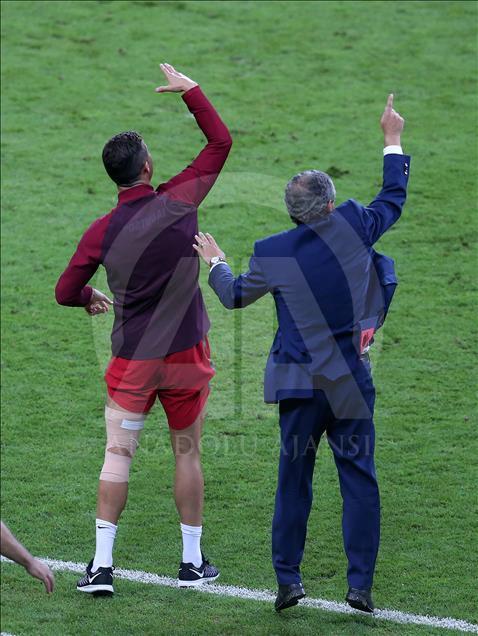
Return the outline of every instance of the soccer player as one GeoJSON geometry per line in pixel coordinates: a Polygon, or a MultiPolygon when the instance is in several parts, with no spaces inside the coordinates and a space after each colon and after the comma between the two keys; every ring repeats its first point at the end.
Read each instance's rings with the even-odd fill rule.
{"type": "Polygon", "coordinates": [[[157,88],[157,92],[179,92],[207,139],[207,144],[189,166],[155,190],[151,184],[153,176],[153,160],[146,144],[137,132],[124,132],[113,137],[105,145],[102,156],[105,169],[118,188],[118,204],[111,212],[95,221],[85,232],[68,266],[56,285],[56,300],[62,305],[84,307],[90,315],[105,313],[113,303],[115,318],[112,333],[112,358],[106,371],[107,397],[105,413],[107,439],[104,463],[99,480],[96,527],[96,551],[77,587],[82,592],[109,595],[113,593],[113,547],[119,518],[126,504],[130,466],[147,414],[158,397],[167,415],[175,461],[175,499],[181,522],[183,549],[178,578],[181,587],[193,586],[217,579],[220,572],[205,559],[200,547],[204,489],[199,446],[211,378],[214,374],[207,337],[209,322],[198,283],[199,262],[192,245],[198,226],[197,209],[213,185],[228,156],[232,143],[229,131],[198,85],[168,64],[161,64],[168,85],[157,88]],[[100,265],[104,265],[114,300],[87,284],[100,265]]]}
{"type": "Polygon", "coordinates": [[[2,555],[10,559],[23,566],[30,575],[40,580],[44,583],[45,589],[47,593],[52,593],[54,588],[54,575],[48,566],[32,556],[28,550],[18,541],[8,527],[1,521],[1,528],[0,551],[2,555]]]}

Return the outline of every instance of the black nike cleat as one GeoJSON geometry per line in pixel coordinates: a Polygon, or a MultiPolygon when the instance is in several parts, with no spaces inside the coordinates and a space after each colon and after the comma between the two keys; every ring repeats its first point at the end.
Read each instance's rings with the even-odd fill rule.
{"type": "Polygon", "coordinates": [[[87,567],[85,576],[78,581],[76,589],[79,591],[92,594],[95,596],[110,596],[114,594],[113,581],[113,567],[99,567],[96,572],[92,572],[93,559],[91,560],[87,567]]]}
{"type": "Polygon", "coordinates": [[[215,566],[211,565],[207,559],[202,554],[203,561],[200,567],[196,567],[193,563],[187,563],[181,562],[178,575],[178,581],[179,587],[192,587],[201,585],[205,583],[215,581],[219,576],[220,572],[215,566]]]}
{"type": "Polygon", "coordinates": [[[279,585],[279,588],[275,603],[275,610],[279,612],[290,607],[297,605],[299,600],[305,597],[304,589],[301,583],[285,585],[279,585]]]}
{"type": "Polygon", "coordinates": [[[353,608],[365,612],[369,613],[373,613],[374,607],[371,594],[371,590],[361,590],[354,588],[349,588],[348,592],[346,596],[346,602],[353,608]]]}

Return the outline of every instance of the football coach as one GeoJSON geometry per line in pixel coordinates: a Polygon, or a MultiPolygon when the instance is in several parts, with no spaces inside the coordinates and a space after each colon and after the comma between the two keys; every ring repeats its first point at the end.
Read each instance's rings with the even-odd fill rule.
{"type": "Polygon", "coordinates": [[[380,501],[374,462],[374,429],[373,416],[375,396],[368,353],[376,331],[382,326],[397,283],[393,260],[375,251],[372,246],[399,219],[405,202],[410,160],[401,150],[401,136],[405,120],[393,109],[393,95],[389,95],[381,123],[384,134],[383,187],[369,206],[363,206],[351,198],[335,208],[335,188],[329,176],[317,170],[308,170],[293,177],[286,186],[285,203],[295,227],[256,242],[247,272],[235,278],[221,250],[211,235],[199,233],[195,249],[210,267],[209,284],[227,309],[246,307],[269,292],[274,297],[279,325],[266,366],[264,389],[266,403],[279,402],[281,441],[278,482],[272,531],[272,555],[279,588],[275,606],[278,611],[294,605],[304,596],[300,571],[312,498],[312,481],[317,448],[321,437],[325,432],[335,458],[343,501],[343,541],[348,563],[348,589],[346,600],[352,607],[367,612],[374,610],[371,591],[380,535],[380,501]]]}

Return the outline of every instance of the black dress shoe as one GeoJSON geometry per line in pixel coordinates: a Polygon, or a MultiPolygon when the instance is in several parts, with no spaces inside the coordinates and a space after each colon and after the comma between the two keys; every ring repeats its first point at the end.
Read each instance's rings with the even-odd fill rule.
{"type": "Polygon", "coordinates": [[[349,588],[348,592],[345,599],[348,604],[355,609],[366,612],[371,613],[374,611],[374,607],[371,594],[371,590],[361,590],[354,588],[349,588]]]}
{"type": "Polygon", "coordinates": [[[304,589],[301,583],[295,583],[297,584],[284,585],[280,585],[275,603],[275,608],[278,612],[284,609],[297,605],[299,600],[305,597],[304,589]]]}

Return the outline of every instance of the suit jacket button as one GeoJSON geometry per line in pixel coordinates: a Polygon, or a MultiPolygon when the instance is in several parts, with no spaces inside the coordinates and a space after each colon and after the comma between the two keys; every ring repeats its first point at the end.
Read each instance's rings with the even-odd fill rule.
{"type": "Polygon", "coordinates": [[[406,163],[404,165],[404,174],[407,175],[408,175],[408,171],[409,165],[410,164],[406,163]]]}

